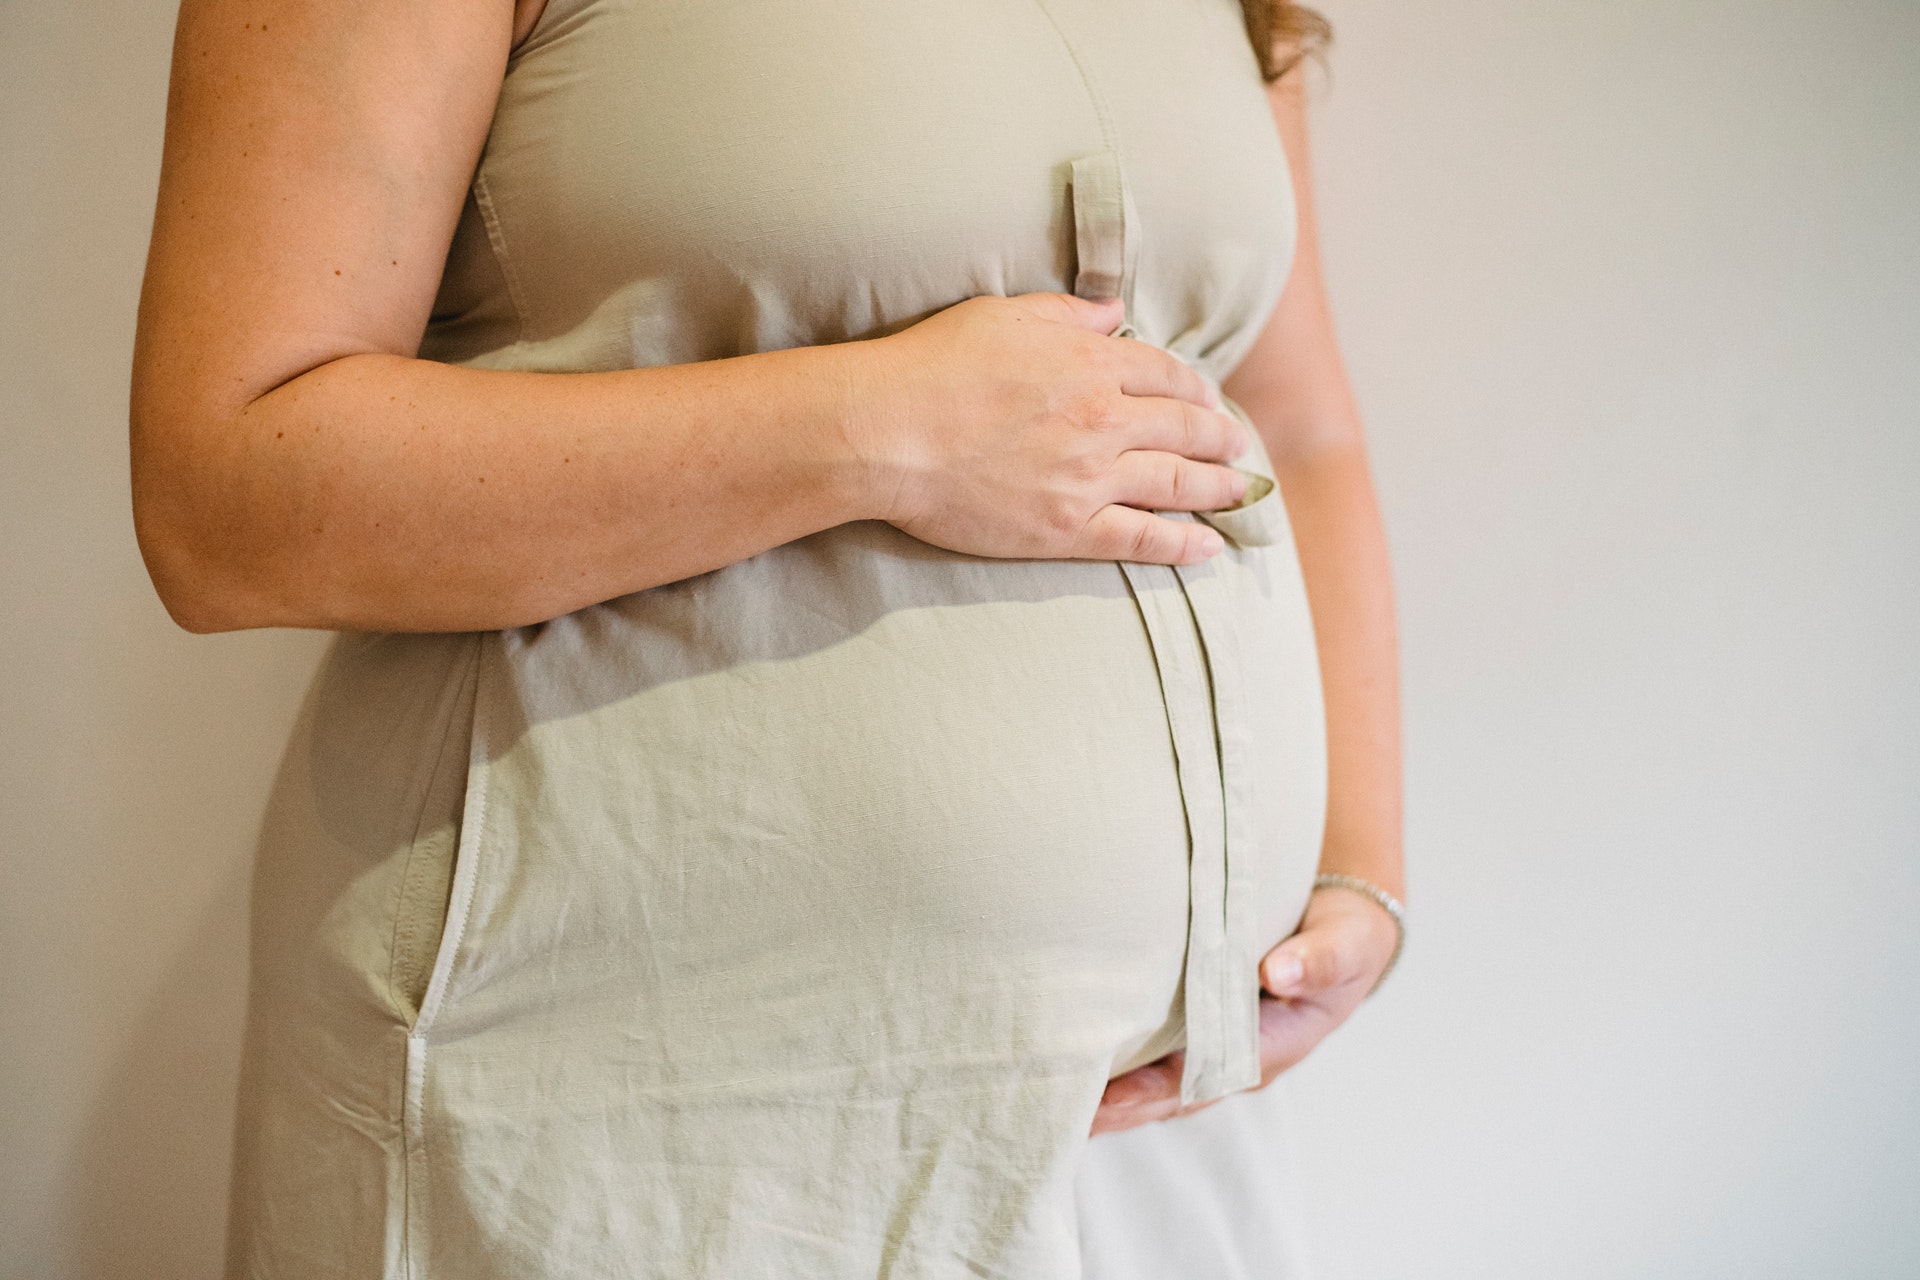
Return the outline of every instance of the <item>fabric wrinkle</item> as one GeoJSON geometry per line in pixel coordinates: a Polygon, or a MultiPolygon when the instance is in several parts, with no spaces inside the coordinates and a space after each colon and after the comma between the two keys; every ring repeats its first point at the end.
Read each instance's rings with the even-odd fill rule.
{"type": "MultiPolygon", "coordinates": [[[[815,1280],[1077,1279],[1082,1228],[1072,1194],[1106,1079],[1187,1043],[1186,1097],[1213,1097],[1245,1083],[1258,955],[1296,924],[1317,855],[1325,742],[1309,616],[1281,502],[1256,446],[1246,502],[1199,515],[1228,545],[1204,567],[982,558],[936,548],[878,520],[827,529],[723,568],[526,626],[462,637],[342,638],[295,739],[263,833],[233,1261],[287,1280],[337,1275],[486,1280],[548,1274],[815,1280]],[[444,912],[418,909],[450,857],[444,912]],[[449,729],[438,710],[466,698],[472,724],[449,729]]],[[[467,367],[564,374],[699,360],[891,334],[981,291],[1110,293],[1124,300],[1123,336],[1161,347],[1216,381],[1271,309],[1293,236],[1285,163],[1234,5],[988,0],[988,7],[553,0],[509,67],[421,356],[467,367]]]]}

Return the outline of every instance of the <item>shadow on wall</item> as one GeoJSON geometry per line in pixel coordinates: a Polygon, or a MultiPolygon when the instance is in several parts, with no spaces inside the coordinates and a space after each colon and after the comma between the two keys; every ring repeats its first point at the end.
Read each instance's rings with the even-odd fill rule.
{"type": "Polygon", "coordinates": [[[226,1194],[246,985],[249,862],[239,860],[193,931],[191,945],[173,961],[111,1071],[74,1154],[70,1196],[78,1274],[92,1280],[201,1280],[218,1274],[227,1215],[226,1194]]]}

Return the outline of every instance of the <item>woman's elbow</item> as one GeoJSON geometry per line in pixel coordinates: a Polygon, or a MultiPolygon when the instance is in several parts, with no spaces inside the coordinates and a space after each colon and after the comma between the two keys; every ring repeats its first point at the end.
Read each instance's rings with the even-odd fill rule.
{"type": "Polygon", "coordinates": [[[260,607],[256,567],[243,533],[206,498],[204,478],[197,484],[192,466],[159,450],[154,442],[172,437],[136,399],[132,413],[131,496],[136,541],[151,581],[171,620],[190,633],[205,634],[272,625],[260,607]]]}
{"type": "Polygon", "coordinates": [[[203,545],[206,535],[177,513],[165,510],[166,504],[135,496],[134,511],[136,539],[151,582],[170,618],[188,633],[205,634],[243,629],[265,624],[248,616],[243,592],[236,589],[231,568],[203,545]]]}

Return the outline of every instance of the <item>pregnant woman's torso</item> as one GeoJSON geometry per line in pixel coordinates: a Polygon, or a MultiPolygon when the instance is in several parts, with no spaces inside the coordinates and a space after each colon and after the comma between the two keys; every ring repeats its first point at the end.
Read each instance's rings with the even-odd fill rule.
{"type": "MultiPolygon", "coordinates": [[[[937,1259],[989,1251],[987,1274],[1066,1275],[1065,1179],[1105,1077],[1191,1039],[1193,1097],[1249,1085],[1255,958],[1297,919],[1317,852],[1325,764],[1311,630],[1279,495],[1266,486],[1217,518],[1229,549],[1197,569],[984,560],[932,548],[880,523],[848,524],[717,571],[504,634],[343,637],[321,672],[268,829],[343,851],[319,934],[330,966],[359,973],[406,1025],[408,1097],[436,1200],[414,1207],[415,1247],[456,1275],[596,1259],[605,1240],[645,1240],[667,1274],[856,1274],[891,1248],[902,1274],[943,1274],[937,1259]]],[[[1285,164],[1233,0],[776,3],[772,0],[553,0],[509,69],[422,355],[480,366],[566,372],[673,363],[882,335],[976,294],[1121,292],[1134,332],[1222,379],[1251,344],[1285,281],[1293,229],[1285,164]]]]}
{"type": "Polygon", "coordinates": [[[871,0],[817,6],[756,0],[552,0],[512,62],[423,355],[484,365],[572,371],[673,363],[881,335],[970,296],[1071,288],[1076,264],[1068,162],[1104,150],[1118,153],[1141,228],[1134,326],[1219,378],[1245,353],[1276,299],[1290,261],[1293,211],[1285,164],[1235,4],[1218,0],[999,0],[963,5],[871,0]]]}

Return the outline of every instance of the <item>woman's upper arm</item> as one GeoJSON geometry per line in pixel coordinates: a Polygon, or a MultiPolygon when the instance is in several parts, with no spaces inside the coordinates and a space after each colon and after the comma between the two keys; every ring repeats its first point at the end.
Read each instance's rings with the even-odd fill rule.
{"type": "Polygon", "coordinates": [[[332,359],[368,351],[413,356],[430,311],[447,250],[494,108],[514,30],[514,0],[184,0],[176,33],[163,162],[135,353],[133,411],[136,483],[196,431],[219,429],[259,396],[332,359]]]}
{"type": "Polygon", "coordinates": [[[1298,215],[1294,262],[1286,288],[1256,342],[1225,383],[1225,389],[1259,426],[1276,463],[1332,448],[1359,447],[1360,424],[1336,338],[1323,278],[1311,170],[1306,111],[1307,65],[1299,65],[1268,87],[1269,103],[1287,155],[1298,215]]]}

